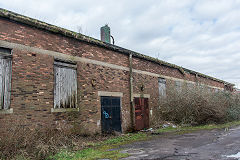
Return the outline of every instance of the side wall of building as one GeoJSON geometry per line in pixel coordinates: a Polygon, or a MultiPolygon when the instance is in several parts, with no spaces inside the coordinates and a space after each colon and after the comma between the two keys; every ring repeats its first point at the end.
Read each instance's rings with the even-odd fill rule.
{"type": "MultiPolygon", "coordinates": [[[[56,126],[64,124],[71,124],[74,126],[78,126],[83,130],[90,133],[101,132],[101,106],[99,92],[103,91],[107,92],[122,93],[121,102],[121,114],[122,130],[125,132],[131,128],[130,91],[129,59],[128,55],[95,45],[81,41],[55,34],[1,18],[0,19],[0,47],[3,47],[12,49],[12,74],[11,107],[14,113],[8,114],[0,114],[0,126],[8,126],[18,124],[31,127],[48,125],[52,125],[56,126]],[[54,58],[77,62],[77,104],[80,111],[75,113],[65,112],[59,112],[55,113],[51,112],[54,102],[54,58]]],[[[213,87],[224,88],[224,84],[219,82],[208,79],[196,77],[195,75],[187,73],[183,74],[178,69],[165,66],[139,58],[133,56],[133,95],[148,95],[150,111],[159,105],[158,77],[163,77],[169,80],[178,80],[196,82],[201,82],[213,87]],[[144,85],[144,89],[140,88],[144,85]]],[[[152,118],[155,115],[150,115],[150,123],[152,123],[152,118]]]]}

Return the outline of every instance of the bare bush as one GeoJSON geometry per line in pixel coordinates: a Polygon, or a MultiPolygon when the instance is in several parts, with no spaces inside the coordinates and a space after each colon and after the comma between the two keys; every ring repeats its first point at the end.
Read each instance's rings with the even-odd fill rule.
{"type": "Polygon", "coordinates": [[[156,112],[158,113],[156,117],[162,117],[160,118],[167,121],[171,121],[178,124],[185,124],[198,125],[212,123],[222,123],[227,121],[238,120],[240,119],[240,101],[239,96],[235,95],[231,93],[220,91],[216,92],[215,90],[210,89],[205,86],[193,86],[189,87],[186,83],[180,90],[176,90],[174,86],[170,86],[168,89],[167,96],[160,99],[160,105],[156,112]]]}
{"type": "Polygon", "coordinates": [[[40,160],[45,159],[63,149],[79,150],[87,146],[89,146],[90,142],[94,142],[99,141],[106,139],[106,138],[99,135],[91,136],[81,132],[77,132],[77,128],[57,128],[51,127],[37,128],[32,130],[27,127],[22,127],[19,125],[15,127],[12,127],[8,130],[0,135],[0,159],[25,159],[23,157],[30,159],[40,160]]]}
{"type": "Polygon", "coordinates": [[[227,109],[227,120],[229,121],[233,121],[240,120],[240,95],[238,94],[233,94],[231,98],[230,105],[227,109]]]}

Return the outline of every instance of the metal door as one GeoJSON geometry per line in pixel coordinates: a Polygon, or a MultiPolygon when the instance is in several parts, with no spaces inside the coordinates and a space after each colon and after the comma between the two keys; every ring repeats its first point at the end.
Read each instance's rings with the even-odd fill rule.
{"type": "Polygon", "coordinates": [[[135,130],[141,130],[149,128],[149,111],[148,102],[148,98],[136,98],[134,99],[135,109],[135,130]]]}
{"type": "Polygon", "coordinates": [[[121,116],[120,97],[116,97],[102,96],[101,99],[101,120],[102,132],[105,133],[110,133],[114,131],[121,132],[121,116]]]}

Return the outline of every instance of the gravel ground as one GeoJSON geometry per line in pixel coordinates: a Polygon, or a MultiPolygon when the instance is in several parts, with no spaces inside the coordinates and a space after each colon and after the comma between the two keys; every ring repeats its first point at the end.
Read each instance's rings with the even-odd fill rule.
{"type": "Polygon", "coordinates": [[[240,159],[240,127],[236,127],[228,130],[221,129],[221,130],[217,129],[213,130],[203,130],[191,133],[179,135],[167,134],[169,135],[160,135],[148,141],[136,142],[135,143],[126,145],[121,147],[123,153],[129,153],[130,157],[123,159],[141,159],[164,160],[236,160],[240,159]]]}

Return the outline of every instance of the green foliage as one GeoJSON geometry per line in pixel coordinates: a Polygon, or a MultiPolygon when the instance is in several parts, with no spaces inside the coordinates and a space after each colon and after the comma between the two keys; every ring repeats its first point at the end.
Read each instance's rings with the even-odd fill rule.
{"type": "Polygon", "coordinates": [[[239,95],[234,95],[234,98],[231,99],[230,105],[227,109],[227,114],[226,112],[227,116],[227,120],[230,121],[235,121],[240,119],[240,104],[239,106],[240,102],[240,98],[239,95]]]}
{"type": "Polygon", "coordinates": [[[119,150],[112,151],[108,151],[103,149],[97,149],[89,148],[76,152],[74,152],[62,151],[55,155],[51,157],[51,159],[64,160],[92,160],[104,158],[117,159],[127,157],[128,155],[124,153],[120,153],[119,150]]]}
{"type": "Polygon", "coordinates": [[[111,148],[115,148],[121,145],[132,142],[137,141],[144,140],[148,138],[147,134],[143,133],[138,133],[136,134],[128,134],[117,137],[111,138],[102,142],[98,143],[92,144],[92,148],[86,148],[86,149],[74,152],[66,151],[62,151],[51,157],[50,156],[51,159],[66,160],[83,160],[81,159],[87,160],[91,160],[104,158],[113,159],[117,159],[121,158],[126,157],[129,155],[125,153],[121,153],[120,150],[111,150],[111,148]]]}
{"type": "Polygon", "coordinates": [[[219,129],[232,127],[238,125],[240,125],[240,121],[232,121],[234,122],[230,122],[222,124],[212,124],[196,126],[189,126],[185,127],[179,126],[175,128],[171,127],[161,128],[156,131],[156,133],[174,132],[177,133],[183,133],[191,131],[204,130],[219,129]]]}
{"type": "Polygon", "coordinates": [[[109,139],[99,144],[102,145],[122,145],[126,143],[137,141],[146,139],[147,138],[147,134],[142,133],[134,134],[128,133],[130,134],[128,134],[121,136],[109,139]]]}

